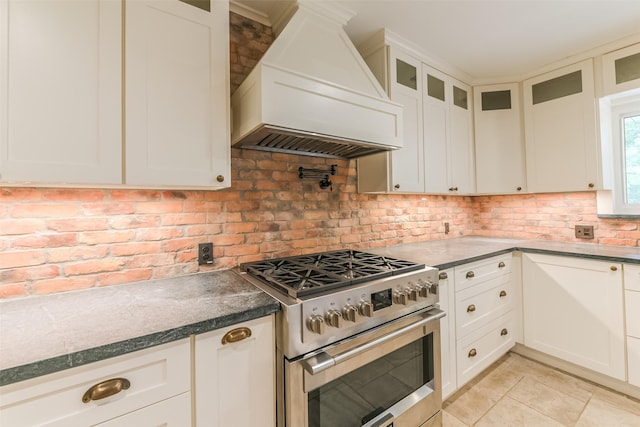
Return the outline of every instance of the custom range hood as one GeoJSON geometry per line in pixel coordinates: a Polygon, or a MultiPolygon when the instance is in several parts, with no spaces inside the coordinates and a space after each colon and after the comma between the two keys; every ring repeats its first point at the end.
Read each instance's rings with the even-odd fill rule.
{"type": "Polygon", "coordinates": [[[322,157],[354,158],[402,147],[402,107],[389,99],[348,37],[343,28],[353,15],[328,1],[298,0],[292,17],[256,66],[231,98],[232,120],[232,145],[241,148],[300,154],[322,157]]]}

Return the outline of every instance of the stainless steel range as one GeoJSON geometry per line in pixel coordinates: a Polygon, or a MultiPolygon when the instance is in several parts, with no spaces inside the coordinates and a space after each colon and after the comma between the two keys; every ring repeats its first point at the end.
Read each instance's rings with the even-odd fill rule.
{"type": "Polygon", "coordinates": [[[241,275],[282,302],[282,311],[277,315],[278,389],[278,425],[292,427],[322,426],[327,427],[377,426],[410,427],[441,424],[440,342],[439,319],[445,315],[438,307],[438,270],[416,263],[353,250],[335,251],[241,264],[241,275]]]}

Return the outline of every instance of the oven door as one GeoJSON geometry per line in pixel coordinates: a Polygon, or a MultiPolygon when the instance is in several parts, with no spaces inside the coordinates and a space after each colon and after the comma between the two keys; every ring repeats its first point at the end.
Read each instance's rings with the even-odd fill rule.
{"type": "Polygon", "coordinates": [[[412,314],[295,361],[285,360],[285,413],[287,427],[354,427],[358,426],[377,427],[415,427],[423,425],[441,425],[441,391],[439,319],[446,314],[437,308],[429,308],[412,314]]]}

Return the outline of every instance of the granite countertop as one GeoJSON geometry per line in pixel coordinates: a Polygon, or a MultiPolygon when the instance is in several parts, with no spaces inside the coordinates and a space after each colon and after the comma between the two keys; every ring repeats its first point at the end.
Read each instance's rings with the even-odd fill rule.
{"type": "Polygon", "coordinates": [[[271,314],[279,310],[279,302],[232,271],[201,273],[183,277],[148,281],[0,302],[0,386],[161,344],[271,314]]]}
{"type": "Polygon", "coordinates": [[[493,256],[516,251],[578,257],[583,258],[597,259],[634,264],[640,264],[640,247],[627,247],[609,246],[586,243],[572,243],[532,240],[489,238],[472,236],[413,243],[374,249],[371,252],[381,255],[408,260],[425,264],[442,270],[493,256]]]}
{"type": "MultiPolygon", "coordinates": [[[[279,303],[231,270],[174,278],[148,281],[0,302],[0,386],[16,382],[157,345],[271,314],[279,310],[279,303]]],[[[478,237],[449,238],[369,250],[378,254],[412,261],[443,269],[514,251],[544,253],[640,264],[640,248],[597,245],[589,243],[574,243],[478,237]]]]}

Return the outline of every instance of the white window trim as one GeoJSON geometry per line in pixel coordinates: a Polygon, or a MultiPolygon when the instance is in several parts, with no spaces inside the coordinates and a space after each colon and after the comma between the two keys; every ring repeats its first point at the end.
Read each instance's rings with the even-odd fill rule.
{"type": "Polygon", "coordinates": [[[630,205],[625,202],[625,187],[622,132],[622,118],[632,115],[640,114],[640,90],[634,90],[601,99],[600,105],[601,138],[604,187],[610,191],[598,191],[598,215],[640,216],[640,205],[635,204],[630,205]]]}

